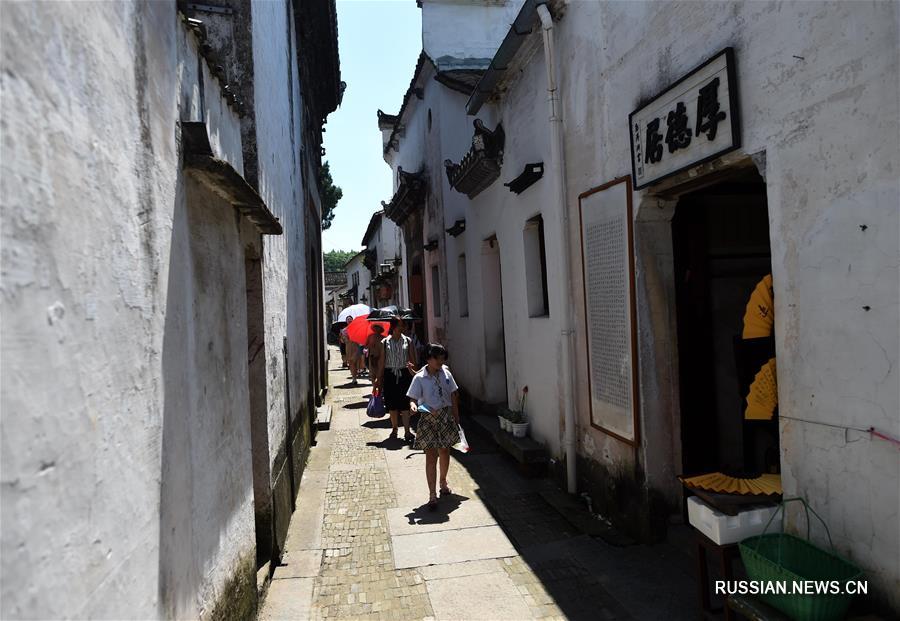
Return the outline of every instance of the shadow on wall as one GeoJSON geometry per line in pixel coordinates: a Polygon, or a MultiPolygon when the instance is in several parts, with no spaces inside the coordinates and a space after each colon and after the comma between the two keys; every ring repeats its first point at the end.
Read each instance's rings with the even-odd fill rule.
{"type": "Polygon", "coordinates": [[[227,607],[228,618],[246,618],[256,607],[250,434],[245,303],[244,266],[239,226],[233,209],[188,178],[178,185],[174,207],[162,355],[163,419],[161,458],[159,572],[160,615],[169,618],[195,617],[227,607]]]}

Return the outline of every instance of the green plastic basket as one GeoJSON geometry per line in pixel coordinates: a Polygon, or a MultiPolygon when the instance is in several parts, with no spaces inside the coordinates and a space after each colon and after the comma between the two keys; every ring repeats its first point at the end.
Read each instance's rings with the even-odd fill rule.
{"type": "Polygon", "coordinates": [[[844,618],[854,595],[847,594],[844,586],[847,582],[859,580],[863,574],[861,569],[834,553],[830,533],[824,521],[802,498],[785,499],[770,519],[761,535],[745,539],[739,545],[741,556],[749,578],[754,581],[782,581],[787,584],[788,594],[761,593],[759,597],[797,621],[836,621],[844,618]],[[800,501],[806,509],[807,529],[806,540],[789,534],[781,533],[765,534],[780,509],[784,525],[784,504],[795,501],[800,501]],[[803,594],[789,593],[793,583],[807,581],[838,581],[841,585],[841,593],[803,594]],[[810,511],[817,517],[824,527],[831,547],[831,552],[820,549],[809,542],[810,526],[810,511]]]}

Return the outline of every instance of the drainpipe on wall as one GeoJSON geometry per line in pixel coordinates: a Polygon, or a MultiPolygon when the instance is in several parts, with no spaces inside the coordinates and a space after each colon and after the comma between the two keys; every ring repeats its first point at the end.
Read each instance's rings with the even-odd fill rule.
{"type": "MultiPolygon", "coordinates": [[[[570,270],[568,234],[569,224],[566,193],[564,140],[562,122],[560,114],[560,100],[555,68],[554,26],[552,17],[546,5],[537,5],[536,10],[541,22],[547,79],[549,114],[549,124],[551,140],[551,160],[549,168],[552,174],[559,212],[560,231],[559,242],[562,259],[563,282],[567,282],[570,270]]],[[[561,333],[563,346],[562,362],[563,386],[563,399],[565,430],[564,442],[567,470],[567,489],[570,494],[577,494],[575,415],[573,399],[573,375],[572,352],[573,324],[571,307],[567,307],[563,312],[563,324],[561,333]]]]}

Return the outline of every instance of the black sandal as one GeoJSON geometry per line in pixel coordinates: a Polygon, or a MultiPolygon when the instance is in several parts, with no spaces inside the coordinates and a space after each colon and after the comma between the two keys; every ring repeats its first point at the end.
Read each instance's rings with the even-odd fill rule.
{"type": "Polygon", "coordinates": [[[452,495],[452,490],[447,486],[446,486],[440,489],[440,497],[442,498],[446,496],[452,495]]]}
{"type": "Polygon", "coordinates": [[[437,497],[432,497],[427,504],[428,509],[431,511],[435,511],[438,507],[438,501],[437,497]]]}

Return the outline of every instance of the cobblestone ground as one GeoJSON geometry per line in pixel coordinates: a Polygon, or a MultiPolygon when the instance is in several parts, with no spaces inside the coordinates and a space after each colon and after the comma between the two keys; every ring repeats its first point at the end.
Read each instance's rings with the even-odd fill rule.
{"type": "Polygon", "coordinates": [[[330,403],[333,409],[331,430],[320,432],[302,481],[296,511],[291,521],[283,564],[276,568],[260,613],[260,619],[585,619],[600,620],[647,618],[642,603],[654,588],[661,618],[682,619],[671,607],[681,605],[678,583],[670,595],[659,593],[659,579],[649,573],[644,579],[627,578],[638,566],[615,558],[622,553],[580,533],[540,495],[550,481],[521,478],[510,462],[474,434],[473,451],[467,455],[454,454],[448,483],[455,493],[434,513],[422,506],[427,497],[423,454],[396,440],[388,440],[389,422],[368,419],[364,408],[370,387],[368,380],[351,387],[347,370],[340,370],[337,350],[332,350],[330,403]],[[624,590],[625,602],[611,594],[616,588],[624,590]],[[626,578],[610,573],[620,563],[626,578]],[[647,584],[647,593],[639,593],[642,580],[647,584]]]}

